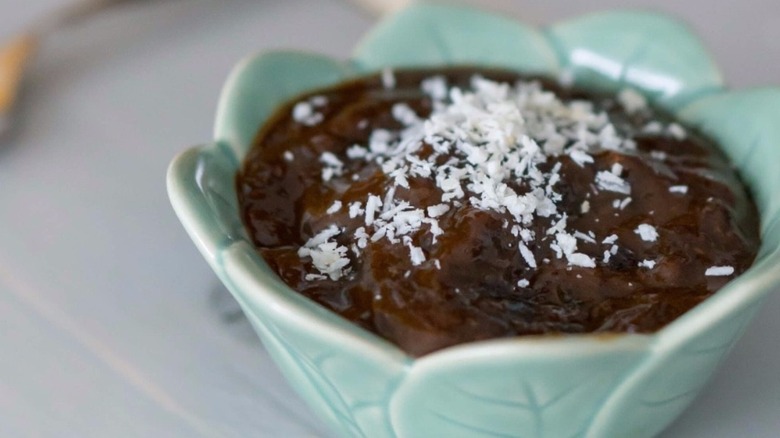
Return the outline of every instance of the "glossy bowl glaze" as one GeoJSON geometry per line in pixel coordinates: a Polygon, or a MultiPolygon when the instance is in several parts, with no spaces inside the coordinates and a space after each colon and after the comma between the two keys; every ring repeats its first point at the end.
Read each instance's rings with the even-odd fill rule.
{"type": "Polygon", "coordinates": [[[780,88],[726,91],[718,70],[698,40],[679,22],[664,16],[635,12],[604,12],[568,21],[540,30],[503,17],[468,8],[418,3],[382,21],[361,44],[348,62],[297,52],[273,52],[247,58],[236,68],[227,83],[219,107],[213,143],[186,151],[174,159],[167,176],[171,203],[196,245],[239,303],[283,373],[309,406],[343,437],[650,437],[661,431],[694,399],[765,298],[780,283],[780,197],[775,191],[780,184],[776,163],[780,161],[780,88]],[[451,64],[485,65],[550,76],[570,75],[577,85],[603,90],[616,90],[628,85],[644,92],[653,103],[719,142],[751,187],[761,212],[762,247],[754,266],[709,299],[653,335],[528,337],[463,344],[413,360],[393,345],[343,319],[286,287],[250,245],[238,214],[233,175],[259,127],[279,104],[302,92],[390,66],[431,66],[451,64]]]}

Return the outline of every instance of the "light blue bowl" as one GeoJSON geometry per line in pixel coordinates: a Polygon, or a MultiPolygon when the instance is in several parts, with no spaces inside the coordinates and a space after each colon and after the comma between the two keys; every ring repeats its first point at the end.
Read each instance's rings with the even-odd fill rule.
{"type": "Polygon", "coordinates": [[[168,172],[168,191],[176,212],[200,251],[241,305],[265,345],[295,389],[342,437],[650,437],[660,432],[694,399],[762,302],[780,281],[780,196],[773,192],[780,186],[780,88],[734,92],[724,90],[721,75],[697,39],[678,21],[654,14],[634,12],[598,13],[538,30],[506,18],[467,8],[417,4],[381,22],[364,40],[348,63],[297,52],[271,52],[243,60],[228,80],[219,107],[213,144],[185,151],[174,160],[168,172]],[[257,130],[278,105],[299,93],[387,66],[431,66],[448,64],[478,64],[556,76],[567,70],[579,85],[613,91],[628,85],[643,91],[653,102],[720,142],[752,188],[761,214],[762,247],[755,265],[711,298],[653,335],[529,337],[462,344],[414,360],[386,341],[359,328],[295,292],[280,281],[250,245],[237,212],[234,175],[257,130]]]}

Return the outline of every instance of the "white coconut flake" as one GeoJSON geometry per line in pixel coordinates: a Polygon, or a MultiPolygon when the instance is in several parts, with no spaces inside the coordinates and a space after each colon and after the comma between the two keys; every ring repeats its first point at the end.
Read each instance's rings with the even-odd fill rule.
{"type": "Polygon", "coordinates": [[[326,211],[326,214],[333,214],[341,210],[342,206],[342,202],[340,200],[336,200],[326,211]]]}
{"type": "Polygon", "coordinates": [[[367,246],[368,240],[370,236],[366,232],[365,227],[360,227],[355,230],[354,236],[357,240],[357,246],[359,249],[363,249],[367,246]]]}
{"type": "Polygon", "coordinates": [[[567,256],[567,260],[570,265],[575,266],[589,268],[595,268],[595,260],[591,257],[585,254],[581,253],[573,253],[567,256]]]}
{"type": "Polygon", "coordinates": [[[381,78],[382,84],[385,89],[394,89],[396,85],[396,79],[393,70],[390,68],[384,68],[381,73],[381,78]]]}
{"type": "Polygon", "coordinates": [[[352,220],[353,219],[363,214],[364,212],[363,208],[362,207],[362,202],[358,201],[355,201],[349,204],[349,216],[352,220]]]}
{"type": "Polygon", "coordinates": [[[688,190],[688,186],[686,185],[674,185],[669,187],[669,191],[670,193],[674,193],[687,194],[688,190]]]}
{"type": "Polygon", "coordinates": [[[301,257],[307,257],[311,258],[314,268],[318,270],[320,274],[328,276],[332,280],[337,280],[348,272],[349,259],[346,256],[348,248],[331,239],[341,233],[340,229],[334,225],[311,237],[299,250],[297,254],[301,257]]]}
{"type": "Polygon", "coordinates": [[[733,274],[735,270],[732,266],[713,266],[708,268],[705,272],[705,276],[729,276],[733,274]]]}
{"type": "Polygon", "coordinates": [[[523,288],[528,287],[530,284],[529,280],[525,279],[521,279],[517,282],[517,286],[523,288]]]}
{"type": "Polygon", "coordinates": [[[284,161],[291,162],[294,160],[294,154],[290,151],[285,151],[283,154],[284,161]]]}
{"type": "Polygon", "coordinates": [[[663,161],[667,159],[668,158],[668,154],[666,152],[654,150],[650,152],[650,157],[654,159],[659,161],[663,161]]]}
{"type": "Polygon", "coordinates": [[[573,253],[577,249],[577,245],[576,238],[572,235],[564,232],[560,232],[556,234],[556,242],[561,251],[567,256],[573,253]]]}
{"type": "Polygon", "coordinates": [[[547,235],[551,235],[564,232],[565,229],[567,225],[567,216],[564,214],[552,227],[548,228],[547,232],[546,233],[547,235]]]}
{"type": "Polygon", "coordinates": [[[344,164],[336,155],[331,152],[323,152],[320,157],[320,162],[323,163],[322,176],[322,180],[327,182],[327,181],[331,180],[333,176],[340,176],[343,174],[343,170],[344,164]]]}
{"type": "Polygon", "coordinates": [[[436,204],[438,205],[428,206],[427,211],[428,216],[432,218],[436,218],[441,216],[450,210],[450,206],[446,204],[436,204]]]}
{"type": "Polygon", "coordinates": [[[619,92],[617,96],[617,100],[626,111],[627,113],[632,114],[638,112],[647,108],[647,101],[645,97],[634,89],[626,88],[619,92]]]}
{"type": "Polygon", "coordinates": [[[360,145],[354,145],[346,149],[346,154],[348,158],[354,160],[366,157],[368,154],[368,150],[360,145]]]}
{"type": "Polygon", "coordinates": [[[426,79],[421,82],[421,90],[428,95],[433,99],[439,101],[444,100],[447,96],[448,93],[446,77],[437,75],[426,79]]]}
{"type": "Polygon", "coordinates": [[[408,246],[410,251],[410,255],[411,261],[413,266],[417,266],[423,263],[426,259],[425,255],[422,249],[419,247],[409,244],[408,246]]]}
{"type": "Polygon", "coordinates": [[[369,195],[366,203],[365,212],[365,225],[371,225],[374,221],[375,215],[379,208],[383,205],[381,199],[377,196],[373,195],[369,195]]]}
{"type": "Polygon", "coordinates": [[[313,104],[309,101],[302,101],[297,103],[294,106],[292,110],[292,116],[294,121],[307,126],[313,126],[321,122],[324,117],[321,113],[316,112],[313,104]]]}
{"type": "Polygon", "coordinates": [[[630,185],[627,181],[611,172],[607,171],[599,171],[596,175],[596,184],[599,189],[624,194],[631,194],[631,189],[630,185]]]}
{"type": "Polygon", "coordinates": [[[295,121],[299,123],[304,123],[305,120],[313,114],[313,109],[312,105],[308,102],[298,102],[293,108],[292,112],[292,116],[295,121]]]}
{"type": "Polygon", "coordinates": [[[655,227],[651,225],[647,224],[640,224],[635,230],[635,234],[639,235],[643,241],[651,242],[655,242],[658,237],[658,233],[655,227]]]}
{"type": "Polygon", "coordinates": [[[407,126],[412,125],[419,121],[419,118],[412,108],[408,104],[404,103],[397,103],[392,106],[391,111],[394,118],[398,121],[407,126]]]}
{"type": "Polygon", "coordinates": [[[560,74],[558,76],[558,82],[561,86],[566,87],[570,87],[574,84],[575,78],[575,74],[573,69],[569,68],[566,68],[561,70],[560,74]]]}
{"type": "Polygon", "coordinates": [[[641,131],[646,134],[659,134],[663,132],[664,128],[663,123],[656,121],[651,121],[644,126],[641,131]]]}
{"type": "Polygon", "coordinates": [[[598,134],[597,138],[601,146],[606,149],[612,150],[619,151],[623,143],[623,139],[617,135],[616,129],[613,124],[608,124],[602,128],[602,130],[598,134]]]}
{"type": "Polygon", "coordinates": [[[613,244],[618,240],[618,236],[615,234],[613,234],[603,239],[602,242],[603,244],[607,244],[609,245],[613,244]]]}
{"type": "Polygon", "coordinates": [[[533,253],[523,242],[518,245],[521,255],[528,265],[528,266],[532,268],[536,268],[537,264],[533,253]]]}
{"type": "Polygon", "coordinates": [[[339,228],[335,225],[331,225],[331,226],[323,230],[309,239],[303,247],[298,250],[299,254],[304,253],[308,256],[308,251],[312,248],[316,247],[329,241],[332,237],[337,236],[341,232],[339,228]]]}
{"type": "Polygon", "coordinates": [[[574,149],[569,152],[570,158],[581,167],[583,167],[587,164],[593,163],[594,161],[593,157],[585,152],[579,149],[574,149]]]}
{"type": "Polygon", "coordinates": [[[596,243],[595,239],[587,234],[584,233],[579,231],[575,231],[573,234],[575,238],[590,243],[596,243]]]}
{"type": "Polygon", "coordinates": [[[683,140],[687,137],[687,133],[685,129],[681,125],[677,123],[671,123],[667,129],[668,133],[676,140],[683,140]]]}
{"type": "Polygon", "coordinates": [[[649,269],[653,269],[656,263],[655,261],[647,259],[645,259],[638,263],[638,266],[641,267],[649,269]]]}

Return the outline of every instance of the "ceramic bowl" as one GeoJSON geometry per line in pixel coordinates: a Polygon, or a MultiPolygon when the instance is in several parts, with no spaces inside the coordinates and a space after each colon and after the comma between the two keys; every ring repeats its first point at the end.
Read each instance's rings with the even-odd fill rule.
{"type": "Polygon", "coordinates": [[[382,21],[365,38],[349,61],[343,62],[316,55],[294,52],[273,52],[250,57],[239,64],[227,82],[218,110],[214,142],[176,156],[168,172],[168,192],[180,220],[210,265],[238,301],[273,358],[302,398],[342,437],[648,437],[657,434],[691,402],[740,335],[764,298],[776,288],[780,279],[780,197],[774,192],[780,184],[776,163],[780,160],[780,88],[725,91],[721,75],[700,42],[677,20],[644,12],[603,12],[537,29],[504,17],[461,7],[416,4],[382,21]],[[528,337],[478,342],[452,347],[415,359],[381,338],[363,330],[287,288],[251,247],[238,215],[233,175],[259,127],[280,103],[300,93],[390,66],[433,66],[452,64],[471,64],[502,67],[535,74],[572,76],[577,85],[610,91],[629,86],[642,91],[654,103],[720,143],[751,188],[760,209],[763,244],[754,266],[706,301],[656,333],[649,335],[528,337]]]}

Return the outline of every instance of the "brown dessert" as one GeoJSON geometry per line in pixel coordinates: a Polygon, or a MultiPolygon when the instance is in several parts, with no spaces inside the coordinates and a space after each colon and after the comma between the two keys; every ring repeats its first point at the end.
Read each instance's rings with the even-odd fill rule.
{"type": "Polygon", "coordinates": [[[242,218],[261,255],[290,287],[416,356],[462,342],[519,335],[600,332],[653,332],[708,297],[751,265],[758,247],[757,212],[753,202],[724,156],[711,144],[651,109],[640,94],[627,89],[614,97],[585,94],[545,80],[527,80],[512,72],[467,68],[391,71],[317,91],[283,107],[261,130],[238,175],[237,188],[242,218]]]}

